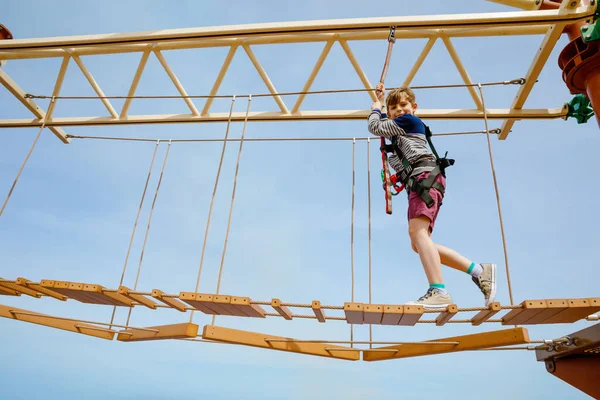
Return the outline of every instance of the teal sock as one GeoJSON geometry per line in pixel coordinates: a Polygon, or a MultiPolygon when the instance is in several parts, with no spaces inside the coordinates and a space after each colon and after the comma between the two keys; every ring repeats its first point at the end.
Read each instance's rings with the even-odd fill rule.
{"type": "Polygon", "coordinates": [[[479,277],[483,271],[483,269],[481,265],[479,264],[475,264],[473,261],[466,272],[472,276],[477,277],[479,277]]]}
{"type": "Polygon", "coordinates": [[[445,284],[433,283],[435,284],[430,284],[430,288],[434,288],[436,289],[443,294],[447,294],[447,291],[445,287],[445,284]]]}

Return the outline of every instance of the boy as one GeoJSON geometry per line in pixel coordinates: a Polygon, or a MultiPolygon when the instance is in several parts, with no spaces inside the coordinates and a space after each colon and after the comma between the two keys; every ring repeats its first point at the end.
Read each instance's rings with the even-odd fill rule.
{"type": "Polygon", "coordinates": [[[434,243],[430,237],[443,199],[446,185],[446,179],[437,166],[435,156],[428,151],[426,143],[425,124],[413,114],[417,109],[414,92],[408,88],[393,89],[386,98],[387,116],[382,105],[385,93],[385,86],[380,82],[376,88],[377,100],[372,104],[368,122],[368,129],[371,134],[390,139],[400,151],[396,151],[389,158],[389,163],[399,176],[404,176],[404,181],[408,196],[408,232],[413,250],[418,253],[430,286],[426,294],[417,300],[406,304],[420,305],[428,309],[445,308],[453,302],[444,285],[441,270],[441,264],[470,274],[474,282],[484,294],[486,306],[495,300],[496,290],[496,264],[476,264],[450,248],[434,243]],[[420,190],[418,185],[432,186],[427,190],[420,190]],[[424,181],[432,174],[427,185],[424,181]],[[407,169],[408,163],[413,170],[407,169]]]}

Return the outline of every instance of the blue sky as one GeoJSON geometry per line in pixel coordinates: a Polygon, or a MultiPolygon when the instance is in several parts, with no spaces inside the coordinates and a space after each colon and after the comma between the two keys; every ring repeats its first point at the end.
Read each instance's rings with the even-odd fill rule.
{"type": "MultiPolygon", "coordinates": [[[[223,398],[422,398],[429,395],[451,398],[586,398],[582,393],[548,374],[532,352],[475,352],[372,363],[341,361],[234,346],[176,341],[124,344],[4,319],[0,321],[5,362],[0,367],[5,398],[32,398],[223,398]]],[[[284,301],[341,305],[351,297],[350,250],[352,142],[246,142],[243,150],[221,292],[263,300],[279,297],[284,301]]],[[[88,282],[117,287],[154,144],[81,140],[65,145],[45,130],[0,221],[0,277],[88,282]]],[[[596,257],[598,215],[593,208],[599,189],[591,183],[599,139],[596,121],[580,126],[574,120],[518,121],[507,141],[492,141],[501,197],[515,303],[536,298],[598,297],[596,257]]],[[[26,0],[5,5],[1,20],[17,39],[267,22],[410,15],[510,11],[507,7],[480,1],[458,2],[397,2],[376,6],[359,1],[247,2],[72,1],[48,2],[26,0]]],[[[194,290],[212,191],[222,144],[173,144],[157,201],[141,271],[139,289],[175,293],[194,290]]],[[[435,146],[458,160],[448,176],[448,192],[433,240],[454,248],[478,262],[495,262],[500,266],[498,302],[509,303],[499,223],[485,136],[437,137],[435,146]]],[[[374,303],[400,304],[422,295],[428,286],[417,256],[412,252],[406,234],[405,197],[395,197],[393,216],[386,216],[379,177],[380,163],[376,140],[371,145],[371,177],[373,296],[374,303]]],[[[474,82],[509,80],[524,76],[542,37],[455,39],[455,45],[474,82]]],[[[227,146],[200,285],[201,292],[215,292],[226,227],[238,148],[236,141],[227,146]]],[[[303,44],[253,49],[279,91],[300,90],[323,45],[303,44]]],[[[368,302],[367,143],[356,143],[355,253],[356,301],[368,302]]],[[[219,317],[216,324],[278,335],[315,339],[348,340],[350,327],[343,322],[253,320],[219,317]]],[[[222,63],[226,49],[166,52],[165,56],[190,94],[207,94],[222,63]]],[[[366,137],[366,121],[339,122],[249,123],[245,137],[366,137]]],[[[218,138],[224,136],[225,124],[68,128],[70,134],[164,138],[218,138]]],[[[85,57],[84,61],[107,95],[125,95],[140,54],[85,57]]],[[[3,201],[38,129],[3,129],[0,151],[0,194],[3,201]]],[[[525,106],[535,108],[559,107],[571,98],[555,60],[568,39],[562,37],[525,106]]],[[[9,61],[4,70],[29,93],[50,95],[60,60],[9,61]]],[[[0,299],[3,304],[56,315],[102,321],[110,319],[111,307],[21,297],[0,299]]],[[[373,327],[374,340],[424,340],[491,330],[500,325],[435,327],[423,324],[413,327],[373,327]]],[[[360,81],[336,43],[312,89],[360,88],[360,81]]],[[[226,94],[263,93],[267,90],[244,53],[238,52],[219,92],[226,94]]],[[[461,78],[440,41],[414,80],[414,85],[459,83],[461,78]]],[[[124,283],[133,287],[149,212],[166,146],[160,145],[124,283]]],[[[421,108],[473,108],[468,92],[463,88],[416,92],[421,108]]],[[[401,84],[425,40],[397,41],[387,82],[391,86],[401,84]]],[[[482,305],[482,298],[468,276],[445,268],[444,277],[455,302],[462,307],[482,305]]],[[[365,109],[371,105],[366,93],[308,97],[303,109],[365,109]]],[[[386,42],[350,43],[372,83],[377,81],[385,55],[386,42]]],[[[155,57],[150,59],[137,94],[177,94],[155,57]]],[[[135,308],[130,322],[138,327],[183,322],[189,317],[172,310],[151,311],[135,308]]],[[[182,100],[133,101],[130,114],[189,112],[182,100]]],[[[99,101],[59,101],[54,116],[106,115],[99,101]]],[[[74,64],[69,67],[62,95],[93,95],[92,90],[74,64]]],[[[531,339],[554,338],[590,325],[588,321],[570,325],[528,327],[531,339]]],[[[30,118],[30,113],[6,91],[0,91],[0,119],[30,118]]],[[[488,108],[509,108],[517,87],[485,88],[488,108]]],[[[483,121],[430,121],[434,132],[483,130],[483,121]]],[[[252,110],[276,109],[272,98],[253,100],[252,110]]],[[[368,327],[355,327],[355,340],[369,340],[368,327]]],[[[228,111],[229,100],[215,102],[214,111],[228,111]]],[[[240,137],[242,124],[233,124],[229,136],[240,137]]],[[[209,317],[196,313],[194,323],[211,323],[209,317]]],[[[234,110],[244,112],[247,102],[239,98],[234,110]]],[[[116,322],[125,323],[126,311],[119,310],[116,322]]]]}

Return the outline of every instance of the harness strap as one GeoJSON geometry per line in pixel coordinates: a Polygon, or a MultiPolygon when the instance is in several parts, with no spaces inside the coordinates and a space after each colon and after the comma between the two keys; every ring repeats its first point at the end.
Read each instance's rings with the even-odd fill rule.
{"type": "Polygon", "coordinates": [[[411,177],[408,182],[407,189],[407,193],[410,193],[412,191],[417,193],[423,200],[426,204],[428,208],[433,206],[434,202],[430,194],[431,188],[436,189],[442,194],[442,198],[445,194],[445,187],[441,184],[435,181],[438,175],[442,173],[437,165],[430,173],[430,175],[425,179],[419,181],[415,177],[411,177]]]}

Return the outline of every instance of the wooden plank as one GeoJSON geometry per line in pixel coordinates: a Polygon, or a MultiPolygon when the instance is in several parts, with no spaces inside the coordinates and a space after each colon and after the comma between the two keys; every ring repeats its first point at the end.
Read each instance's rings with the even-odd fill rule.
{"type": "Polygon", "coordinates": [[[37,313],[27,310],[0,305],[0,317],[12,319],[55,328],[105,339],[112,340],[114,337],[115,332],[88,324],[82,323],[78,321],[65,320],[43,314],[37,313]]]}
{"type": "Polygon", "coordinates": [[[117,293],[151,309],[157,309],[157,303],[147,298],[146,296],[137,294],[131,294],[132,290],[125,286],[120,286],[117,291],[117,293]]]}
{"type": "Polygon", "coordinates": [[[419,319],[420,319],[423,314],[424,308],[422,305],[404,305],[404,311],[401,319],[398,324],[404,326],[414,326],[419,319]]]}
{"type": "Polygon", "coordinates": [[[382,325],[398,325],[404,313],[404,307],[401,305],[385,305],[383,309],[382,325]]]}
{"type": "Polygon", "coordinates": [[[489,319],[500,311],[502,310],[500,302],[494,302],[489,305],[487,310],[483,310],[476,314],[471,320],[472,326],[478,326],[489,319]]]}
{"type": "Polygon", "coordinates": [[[547,308],[542,311],[526,321],[526,324],[540,324],[562,311],[566,310],[568,308],[568,304],[567,299],[547,299],[546,302],[547,308]]]}
{"type": "Polygon", "coordinates": [[[271,302],[271,307],[277,312],[285,319],[288,320],[292,320],[293,316],[292,312],[290,311],[288,307],[284,306],[281,306],[281,303],[280,299],[274,298],[273,298],[271,302]]]}
{"type": "Polygon", "coordinates": [[[43,287],[52,288],[54,291],[66,296],[71,299],[71,294],[69,290],[68,291],[69,286],[69,282],[65,281],[43,280],[42,279],[41,284],[43,287]],[[48,286],[51,285],[53,286],[48,286]]]}
{"type": "Polygon", "coordinates": [[[11,289],[18,292],[22,294],[25,294],[32,297],[39,298],[41,297],[41,294],[25,286],[20,285],[16,283],[1,282],[0,280],[0,288],[5,289],[11,289]]]}
{"type": "Polygon", "coordinates": [[[177,299],[165,296],[165,293],[158,289],[153,289],[151,296],[171,307],[181,312],[186,312],[186,305],[182,302],[177,299]]]}
{"type": "Polygon", "coordinates": [[[452,304],[448,306],[446,311],[440,313],[439,315],[436,319],[436,326],[441,326],[445,324],[458,313],[458,308],[456,304],[452,304]]]}
{"type": "Polygon", "coordinates": [[[364,318],[363,312],[364,306],[362,303],[344,302],[344,311],[346,319],[349,324],[363,324],[364,318]]]}
{"type": "MultiPolygon", "coordinates": [[[[69,297],[84,303],[89,304],[98,304],[95,299],[93,295],[86,292],[84,292],[83,288],[85,284],[78,282],[69,282],[68,289],[71,294],[69,297]]],[[[103,302],[99,304],[104,304],[103,302]]]]}
{"type": "Polygon", "coordinates": [[[203,295],[198,293],[192,292],[180,292],[179,299],[183,301],[198,310],[206,314],[214,315],[218,315],[220,313],[211,308],[212,302],[212,295],[203,295]],[[206,298],[206,296],[210,296],[210,298],[206,298]]]}
{"type": "Polygon", "coordinates": [[[213,295],[213,302],[222,307],[229,315],[246,317],[246,314],[231,304],[231,296],[225,295],[213,295]]]}
{"type": "Polygon", "coordinates": [[[584,318],[600,310],[600,299],[596,298],[587,299],[583,298],[581,299],[567,299],[568,308],[553,316],[543,322],[544,324],[557,323],[572,323],[584,318]]]}
{"type": "Polygon", "coordinates": [[[252,300],[248,297],[240,297],[232,296],[231,300],[231,304],[233,305],[247,316],[249,317],[262,318],[266,318],[266,312],[263,308],[256,304],[251,304],[252,300]]]}
{"type": "Polygon", "coordinates": [[[264,339],[283,340],[292,340],[294,339],[258,333],[221,327],[213,325],[204,326],[202,337],[207,340],[212,340],[222,342],[245,345],[255,347],[290,352],[312,355],[331,358],[351,360],[359,360],[359,351],[352,350],[348,347],[335,346],[324,343],[282,342],[267,341],[264,339]],[[335,352],[336,349],[341,351],[335,352]],[[326,348],[331,350],[325,350],[326,348]]]}
{"type": "Polygon", "coordinates": [[[104,295],[103,290],[104,289],[101,285],[91,284],[84,284],[82,289],[85,294],[96,304],[110,305],[119,306],[128,305],[116,301],[104,295]]]}
{"type": "Polygon", "coordinates": [[[529,343],[529,337],[528,332],[524,327],[514,328],[446,338],[433,340],[424,342],[424,343],[447,342],[460,342],[457,345],[451,344],[430,345],[426,344],[407,344],[390,346],[374,349],[375,350],[399,350],[396,352],[385,352],[364,350],[363,357],[363,361],[372,361],[411,357],[463,351],[529,343]]]}
{"type": "Polygon", "coordinates": [[[509,312],[503,316],[502,321],[502,325],[514,325],[521,324],[538,314],[547,308],[545,300],[526,300],[521,303],[522,308],[518,309],[514,309],[509,312]]]}
{"type": "Polygon", "coordinates": [[[29,288],[45,295],[62,301],[66,301],[67,297],[53,290],[43,287],[39,284],[36,284],[24,278],[20,277],[16,279],[16,283],[19,285],[28,287],[29,288]]]}
{"type": "Polygon", "coordinates": [[[0,295],[15,296],[21,296],[21,293],[16,291],[15,290],[4,287],[0,287],[0,295]]]}
{"type": "Polygon", "coordinates": [[[117,303],[122,306],[130,307],[134,307],[136,302],[132,300],[127,297],[122,295],[117,292],[112,291],[108,291],[108,290],[103,288],[102,291],[104,296],[105,296],[111,299],[117,303]]]}
{"type": "Polygon", "coordinates": [[[312,307],[311,307],[318,321],[322,323],[326,322],[324,312],[321,307],[320,301],[316,300],[315,299],[312,303],[312,307]]]}
{"type": "Polygon", "coordinates": [[[364,324],[381,324],[383,313],[383,305],[371,304],[364,304],[364,324]]]}
{"type": "Polygon", "coordinates": [[[146,341],[155,340],[180,339],[191,338],[195,338],[198,336],[199,326],[192,323],[181,323],[179,324],[174,324],[148,327],[143,329],[147,329],[149,330],[133,329],[123,330],[118,333],[117,340],[124,342],[146,341]]]}

